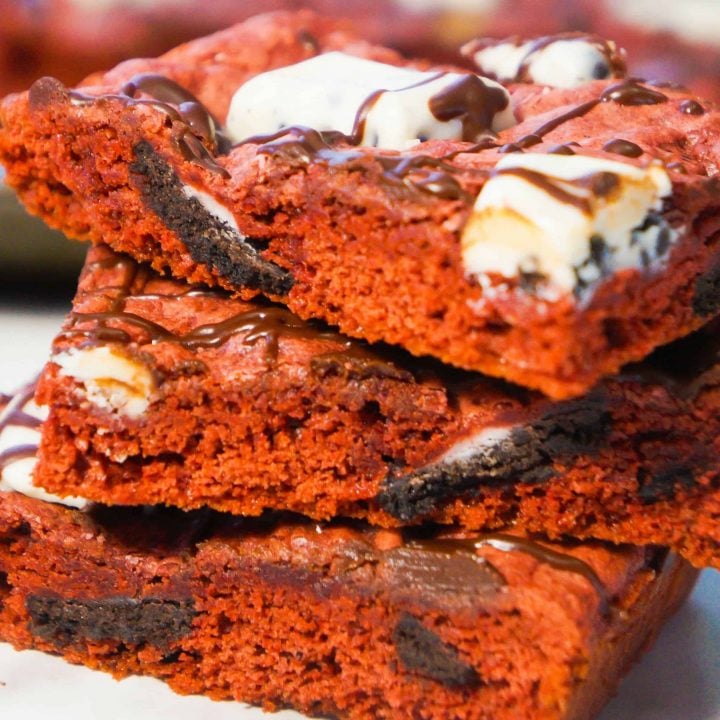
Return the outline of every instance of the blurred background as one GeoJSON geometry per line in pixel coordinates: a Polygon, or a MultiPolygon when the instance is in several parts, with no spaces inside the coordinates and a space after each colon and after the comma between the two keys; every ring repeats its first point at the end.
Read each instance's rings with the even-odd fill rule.
{"type": "MultiPolygon", "coordinates": [[[[595,33],[614,40],[628,51],[630,73],[649,79],[667,80],[687,85],[700,95],[720,99],[720,0],[270,0],[263,2],[256,0],[0,0],[0,96],[26,88],[40,76],[51,75],[72,86],[96,70],[107,69],[126,58],[158,55],[180,43],[211,32],[261,12],[307,7],[329,17],[342,18],[349,28],[371,40],[397,48],[403,52],[444,61],[464,62],[456,52],[462,43],[476,37],[529,37],[571,30],[595,33]]],[[[41,272],[44,281],[33,286],[50,295],[71,296],[83,251],[82,246],[63,242],[40,223],[27,218],[10,191],[0,180],[0,287],[16,295],[16,287],[27,287],[26,280],[41,272]]]]}

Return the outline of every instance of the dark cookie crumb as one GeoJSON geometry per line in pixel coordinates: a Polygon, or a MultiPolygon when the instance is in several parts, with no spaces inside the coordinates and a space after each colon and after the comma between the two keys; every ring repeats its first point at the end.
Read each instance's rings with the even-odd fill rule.
{"type": "Polygon", "coordinates": [[[690,489],[696,484],[693,468],[683,465],[675,465],[655,471],[643,467],[639,469],[637,477],[639,487],[638,496],[643,504],[650,504],[662,500],[668,500],[674,498],[679,489],[690,489]]]}
{"type": "Polygon", "coordinates": [[[694,314],[700,317],[708,318],[716,314],[720,309],[720,264],[717,264],[698,278],[695,285],[695,292],[692,301],[692,307],[694,314]]]}
{"type": "Polygon", "coordinates": [[[40,595],[29,595],[26,601],[26,607],[31,617],[30,630],[34,635],[57,646],[62,647],[84,641],[114,641],[130,644],[145,643],[163,648],[185,636],[190,632],[195,613],[193,600],[169,600],[150,598],[138,599],[123,597],[115,597],[98,600],[79,600],[40,595]]]}

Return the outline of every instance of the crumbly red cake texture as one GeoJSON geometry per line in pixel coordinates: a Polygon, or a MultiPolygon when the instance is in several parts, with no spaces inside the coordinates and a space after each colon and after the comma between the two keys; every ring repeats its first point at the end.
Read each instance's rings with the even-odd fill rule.
{"type": "Polygon", "coordinates": [[[657,353],[652,359],[600,384],[589,396],[556,403],[536,393],[476,374],[456,371],[386,347],[373,348],[302,320],[280,307],[243,301],[221,292],[164,278],[101,245],[91,249],[72,310],[54,343],[52,359],[41,377],[36,398],[51,411],[44,425],[35,483],[55,494],[85,497],[106,504],[167,504],[187,509],[207,507],[244,515],[258,515],[266,509],[290,510],[323,520],[339,515],[361,517],[386,528],[429,520],[471,528],[519,526],[554,536],[601,537],[615,542],[667,544],[699,566],[720,564],[720,479],[717,474],[718,330],[712,327],[657,353]]]}
{"type": "Polygon", "coordinates": [[[523,85],[512,89],[519,124],[499,134],[495,146],[524,140],[550,121],[566,117],[532,149],[542,153],[561,143],[580,142],[574,151],[641,165],[656,157],[671,167],[673,193],[662,216],[680,235],[662,268],[652,272],[625,270],[610,275],[584,304],[567,295],[553,303],[519,287],[499,294],[485,291],[461,266],[460,236],[476,196],[502,154],[495,148],[470,153],[472,144],[440,141],[424,142],[399,157],[414,159],[400,171],[397,156],[379,149],[338,146],[319,150],[310,137],[291,135],[274,143],[236,145],[222,154],[211,138],[203,143],[177,112],[141,93],[138,102],[119,94],[125,83],[143,73],[157,73],[180,84],[223,122],[233,90],[255,74],[335,49],[396,65],[404,61],[390,51],[354,40],[313,15],[302,13],[261,16],[223,32],[179,47],[158,59],[130,61],[103,75],[95,75],[78,95],[51,79],[40,80],[29,92],[6,99],[1,112],[0,157],[25,206],[72,237],[102,241],[183,279],[219,285],[250,297],[262,291],[303,317],[320,317],[349,335],[403,346],[412,352],[535,387],[558,399],[579,394],[624,363],[645,357],[654,347],[692,331],[718,312],[719,301],[717,260],[720,114],[702,102],[687,113],[688,93],[668,88],[652,90],[634,84],[599,101],[611,82],[594,82],[570,91],[523,85]],[[240,235],[183,192],[185,185],[203,191],[232,212],[240,235]],[[644,151],[641,158],[625,158],[601,150],[610,140],[628,140],[644,151]],[[426,163],[444,157],[440,180],[426,163]],[[593,107],[580,115],[574,112],[587,101],[593,107]]]}
{"type": "Polygon", "coordinates": [[[0,493],[0,639],[21,648],[37,648],[115,675],[142,674],[160,677],[179,693],[204,693],[215,699],[242,700],[270,708],[293,707],[309,714],[347,718],[591,718],[602,707],[637,654],[650,645],[663,622],[687,595],[696,574],[686,563],[658,548],[613,547],[599,544],[566,546],[503,536],[504,546],[481,545],[482,538],[415,536],[343,524],[317,526],[289,518],[251,522],[216,514],[98,507],[85,513],[11,493],[0,493]]]}

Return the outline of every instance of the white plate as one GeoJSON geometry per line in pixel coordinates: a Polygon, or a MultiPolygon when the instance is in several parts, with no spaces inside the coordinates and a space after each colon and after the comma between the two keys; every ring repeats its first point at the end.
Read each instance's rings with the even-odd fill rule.
{"type": "MultiPolygon", "coordinates": [[[[173,694],[161,682],[146,678],[132,678],[117,682],[106,675],[66,664],[60,659],[33,652],[17,652],[0,643],[0,720],[158,720],[163,717],[178,720],[259,720],[268,717],[260,710],[236,703],[216,703],[200,697],[181,697],[173,694]]],[[[720,573],[705,572],[691,600],[669,624],[653,649],[629,675],[618,694],[601,716],[601,720],[720,720],[720,573]]],[[[61,314],[0,307],[0,391],[11,391],[39,370],[61,319],[61,314]]],[[[301,719],[297,713],[285,712],[271,716],[279,720],[301,719]]]]}

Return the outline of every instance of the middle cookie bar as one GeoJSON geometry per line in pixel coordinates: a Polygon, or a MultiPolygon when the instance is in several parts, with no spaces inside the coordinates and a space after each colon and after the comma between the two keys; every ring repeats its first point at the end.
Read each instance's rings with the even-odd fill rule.
{"type": "Polygon", "coordinates": [[[267,509],[292,510],[320,520],[339,515],[362,517],[385,528],[428,520],[476,529],[515,526],[550,534],[669,545],[698,565],[720,565],[720,491],[717,478],[718,368],[709,347],[719,334],[710,328],[664,349],[579,399],[557,403],[529,390],[349,339],[322,326],[308,324],[278,306],[247,303],[220,292],[164,278],[101,245],[90,250],[74,304],[39,383],[37,400],[51,408],[44,426],[35,483],[55,494],[79,496],[107,504],[167,504],[187,509],[203,507],[255,516],[267,509]]]}

